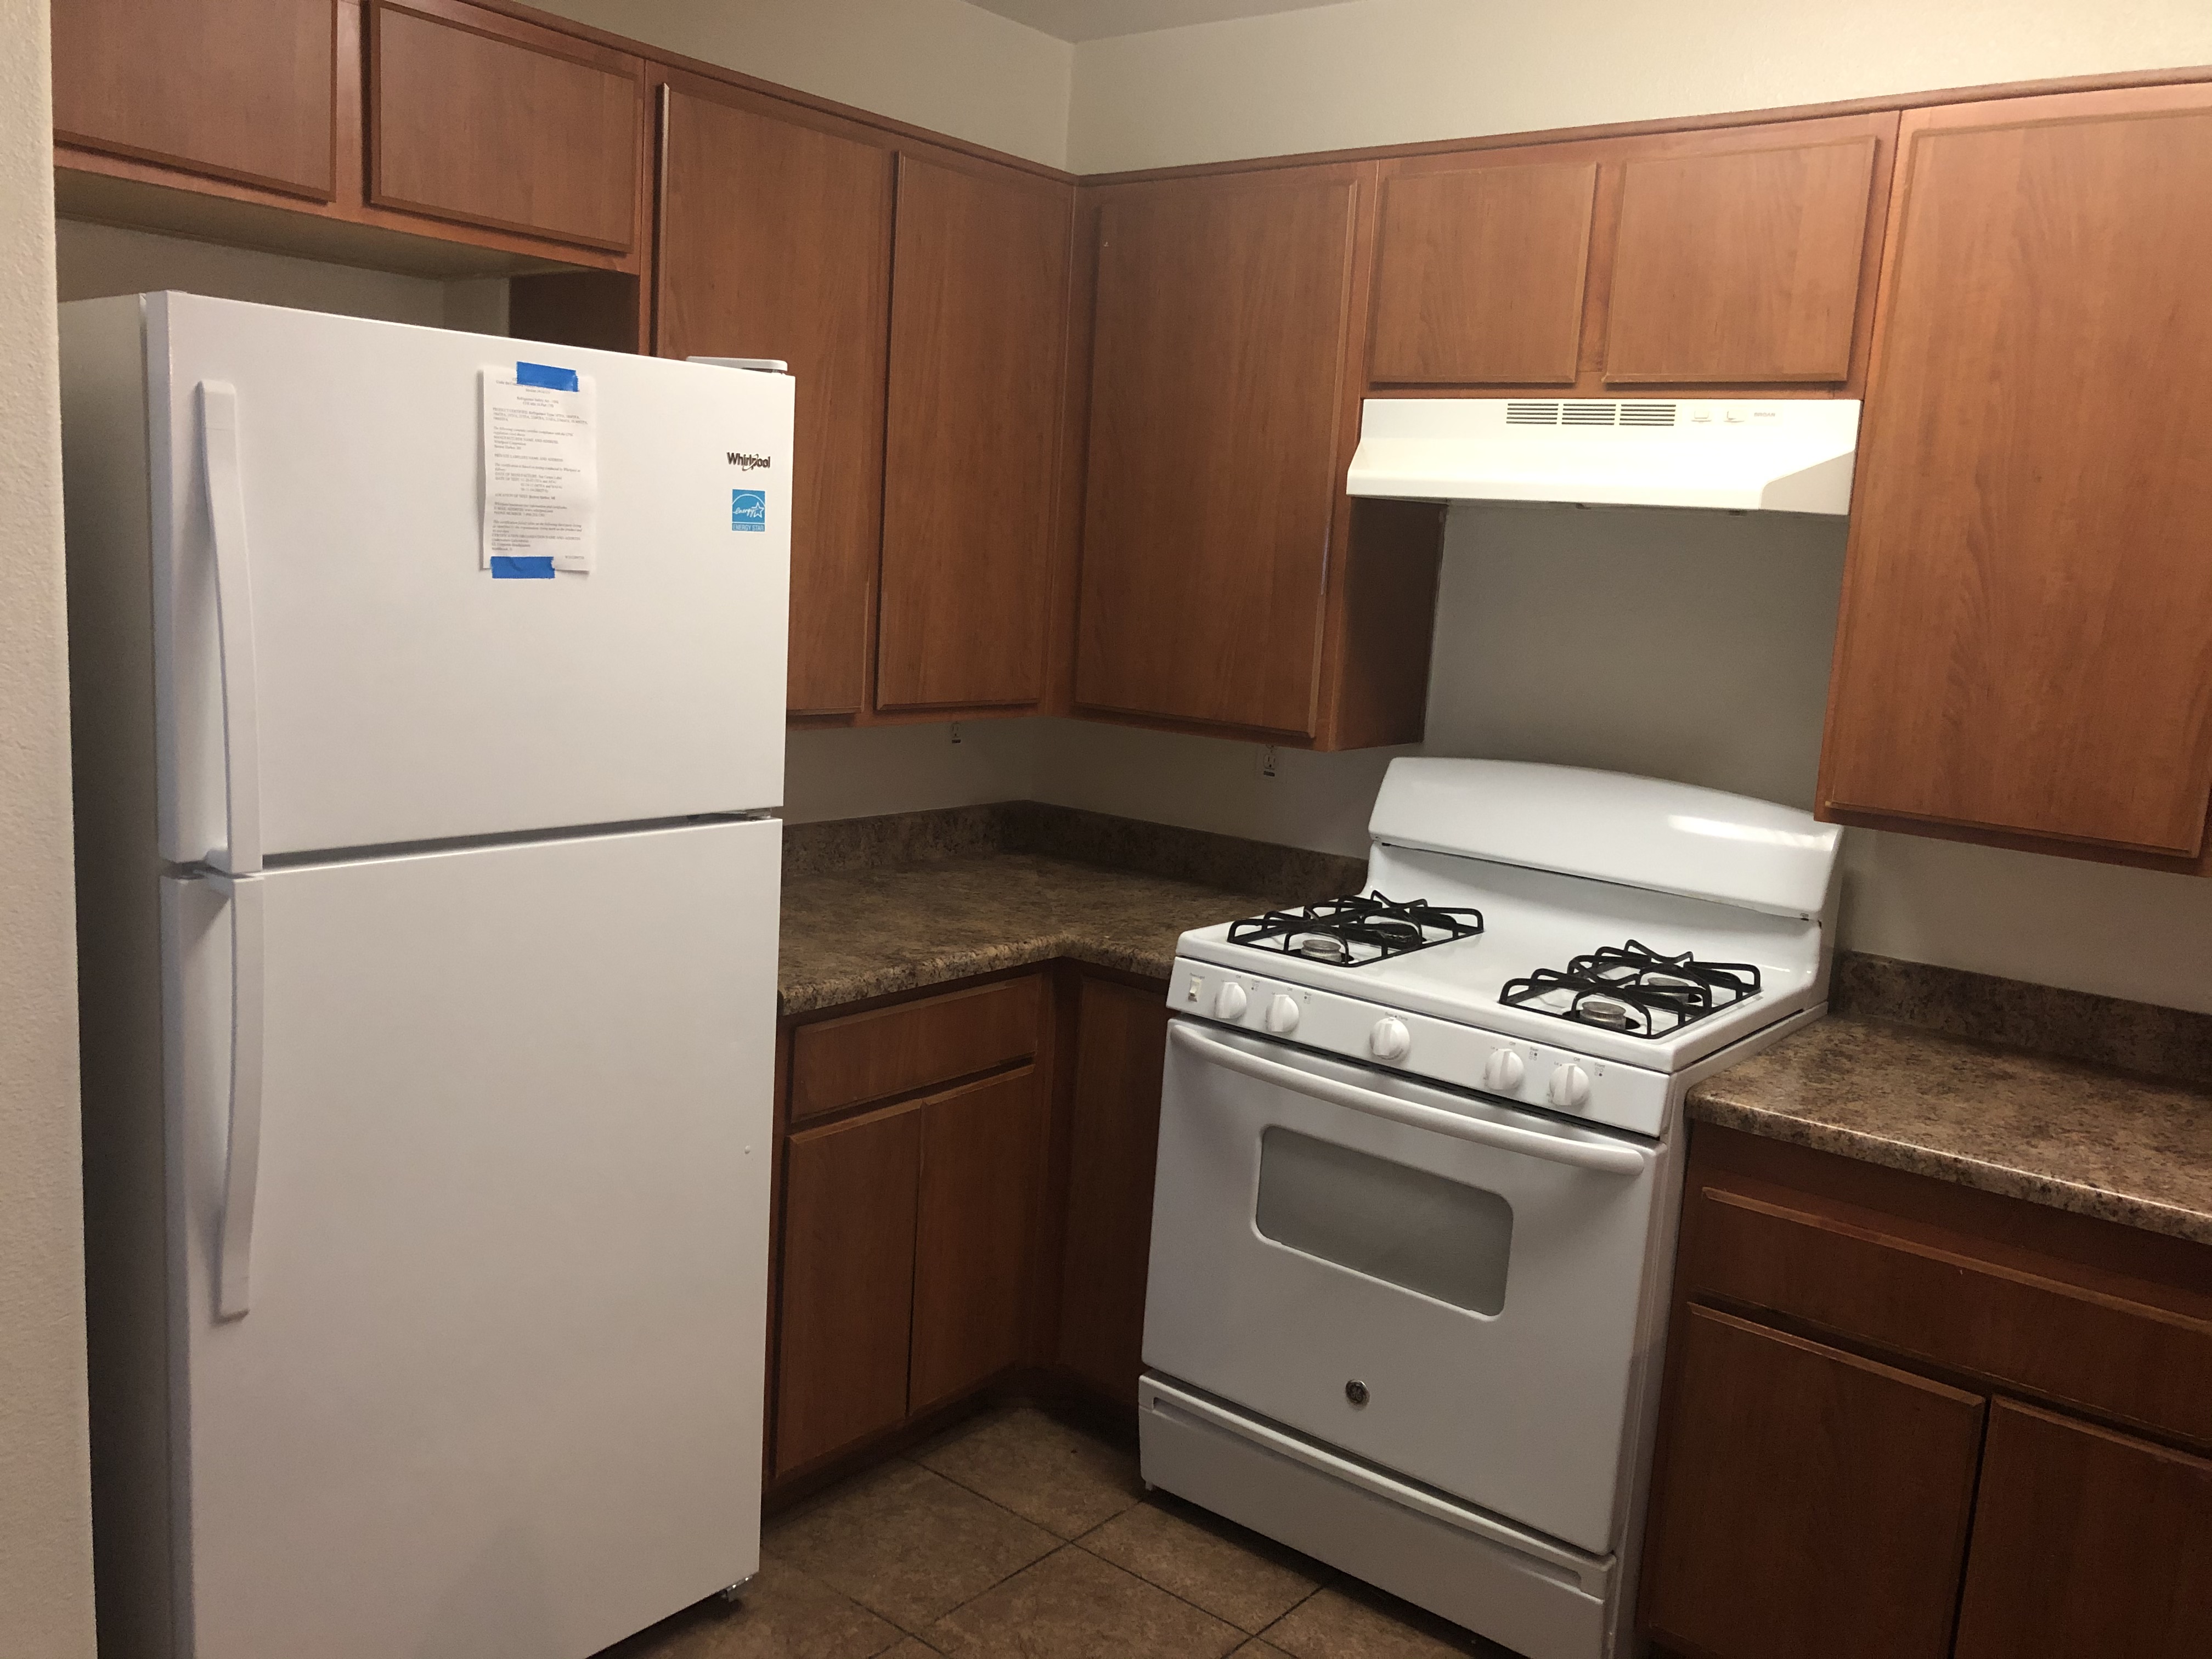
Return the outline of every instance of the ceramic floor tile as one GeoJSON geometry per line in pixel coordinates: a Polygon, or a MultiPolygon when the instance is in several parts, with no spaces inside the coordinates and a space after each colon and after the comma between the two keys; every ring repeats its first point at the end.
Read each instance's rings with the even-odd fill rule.
{"type": "Polygon", "coordinates": [[[890,1650],[902,1639],[899,1630],[792,1564],[769,1558],[740,1603],[732,1606],[714,1597],[605,1651],[599,1659],[866,1659],[890,1650]]]}
{"type": "Polygon", "coordinates": [[[1289,1656],[1262,1639],[1255,1638],[1234,1650],[1230,1659],[1290,1659],[1289,1656]]]}
{"type": "Polygon", "coordinates": [[[1192,1506],[1158,1493],[1081,1538],[1080,1547],[1248,1632],[1259,1632],[1288,1612],[1333,1574],[1321,1565],[1192,1506]]]}
{"type": "Polygon", "coordinates": [[[1267,1643],[1297,1659],[1450,1659],[1455,1656],[1486,1656],[1489,1659],[1511,1659],[1506,1650],[1363,1584],[1344,1580],[1344,1586],[1321,1589],[1262,1633],[1267,1643]]]}
{"type": "Polygon", "coordinates": [[[1056,1540],[1048,1534],[933,1472],[901,1460],[871,1474],[774,1528],[764,1540],[764,1551],[799,1567],[866,1607],[913,1633],[1052,1551],[1056,1540]]]}
{"type": "Polygon", "coordinates": [[[988,1422],[973,1431],[921,1455],[923,1465],[1066,1539],[1079,1537],[1133,1505],[1144,1496],[1134,1456],[1092,1436],[1073,1429],[1038,1410],[1024,1407],[988,1422]]]}
{"type": "Polygon", "coordinates": [[[957,1659],[1221,1659],[1243,1641],[1245,1633],[1083,1550],[1066,1547],[939,1621],[926,1633],[931,1644],[957,1659]]]}

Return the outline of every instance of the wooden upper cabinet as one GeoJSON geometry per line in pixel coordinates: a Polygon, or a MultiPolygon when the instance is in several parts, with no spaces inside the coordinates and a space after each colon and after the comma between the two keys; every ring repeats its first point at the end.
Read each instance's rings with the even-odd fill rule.
{"type": "Polygon", "coordinates": [[[1917,112],[1906,117],[1862,442],[1819,798],[1824,815],[2094,855],[2141,856],[2189,868],[2203,849],[2212,784],[2212,487],[2200,404],[2212,362],[2212,88],[2194,86],[2004,101],[1917,112]]]}
{"type": "Polygon", "coordinates": [[[1992,1403],[1954,1659],[2193,1659],[2212,1650],[2212,1462],[2005,1400],[1992,1403]]]}
{"type": "Polygon", "coordinates": [[[57,139],[66,143],[327,202],[335,196],[335,0],[62,0],[52,8],[52,89],[57,139]]]}
{"type": "Polygon", "coordinates": [[[1073,187],[1006,168],[907,153],[899,157],[891,304],[877,702],[883,709],[1028,705],[1043,696],[1059,453],[1066,381],[1073,187]]]}
{"type": "Polygon", "coordinates": [[[1717,152],[1634,157],[1623,165],[1607,318],[1604,377],[1607,383],[1841,383],[1849,378],[1881,143],[1874,132],[1797,143],[1773,136],[1717,152]]]}
{"type": "Polygon", "coordinates": [[[645,79],[641,59],[451,0],[419,0],[404,7],[375,0],[368,16],[369,202],[377,206],[617,252],[635,244],[642,187],[645,79]]]}
{"type": "Polygon", "coordinates": [[[1091,428],[1074,694],[1079,706],[1126,714],[1296,735],[1316,732],[1322,676],[1326,580],[1342,477],[1340,439],[1352,418],[1346,405],[1360,185],[1371,167],[1333,167],[1112,187],[1099,193],[1091,428]]]}
{"type": "Polygon", "coordinates": [[[1370,379],[1376,383],[1458,385],[1571,385],[1577,378],[1598,166],[1594,160],[1550,162],[1543,152],[1498,151],[1456,159],[1448,167],[1430,163],[1395,163],[1382,185],[1370,379]]]}
{"type": "Polygon", "coordinates": [[[854,714],[869,707],[876,570],[880,538],[895,155],[842,124],[743,93],[689,82],[668,88],[659,258],[657,349],[660,355],[761,357],[787,361],[795,377],[796,426],[788,703],[793,714],[854,714]]]}
{"type": "Polygon", "coordinates": [[[1642,1618],[1653,1635],[1712,1659],[1948,1659],[1985,1408],[1980,1397],[1693,1304],[1676,1320],[1668,1340],[1681,1349],[1671,1368],[1668,1430],[1647,1539],[1642,1618]]]}

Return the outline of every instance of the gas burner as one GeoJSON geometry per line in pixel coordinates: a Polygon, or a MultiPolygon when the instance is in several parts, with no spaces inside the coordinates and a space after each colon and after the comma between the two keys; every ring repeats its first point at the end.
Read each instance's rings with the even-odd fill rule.
{"type": "Polygon", "coordinates": [[[1361,967],[1431,946],[1480,934],[1485,926],[1480,911],[1470,908],[1433,907],[1419,901],[1394,902],[1377,891],[1366,897],[1350,896],[1310,904],[1296,911],[1275,911],[1231,924],[1228,942],[1273,951],[1333,966],[1361,967]]]}
{"type": "Polygon", "coordinates": [[[1646,1038],[1665,1036],[1756,994],[1761,988],[1759,970],[1753,964],[1699,962],[1689,951],[1667,957],[1632,939],[1624,947],[1609,946],[1573,958],[1565,969],[1539,969],[1529,975],[1508,981],[1498,994],[1501,1004],[1523,1006],[1566,1020],[1646,1038]]]}

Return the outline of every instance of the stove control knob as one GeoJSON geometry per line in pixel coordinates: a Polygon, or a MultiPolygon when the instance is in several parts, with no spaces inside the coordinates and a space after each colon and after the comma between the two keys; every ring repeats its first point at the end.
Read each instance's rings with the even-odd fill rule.
{"type": "Polygon", "coordinates": [[[1375,1055],[1385,1060],[1395,1061],[1403,1058],[1411,1049],[1411,1033],[1404,1022],[1394,1017],[1387,1017],[1376,1022],[1370,1034],[1370,1048],[1375,1055]]]}
{"type": "Polygon", "coordinates": [[[1277,994],[1269,1004],[1266,1017],[1266,1027],[1271,1033],[1279,1036],[1286,1036],[1296,1030],[1300,1018],[1300,1010],[1297,1002],[1286,994],[1277,994]]]}
{"type": "Polygon", "coordinates": [[[1217,993],[1214,1003],[1214,1012],[1217,1018],[1231,1022],[1241,1020],[1247,1011],[1248,997],[1244,987],[1232,981],[1224,982],[1217,993]]]}
{"type": "Polygon", "coordinates": [[[1510,1048],[1497,1048],[1491,1053],[1486,1063],[1483,1076],[1484,1087],[1494,1092],[1510,1093],[1519,1090],[1525,1074],[1525,1064],[1520,1054],[1510,1048]]]}
{"type": "Polygon", "coordinates": [[[1567,1063],[1556,1067],[1551,1078],[1548,1089],[1548,1100],[1553,1106],[1565,1109],[1577,1109],[1585,1104],[1589,1098],[1590,1086],[1589,1075],[1580,1065],[1567,1063]]]}

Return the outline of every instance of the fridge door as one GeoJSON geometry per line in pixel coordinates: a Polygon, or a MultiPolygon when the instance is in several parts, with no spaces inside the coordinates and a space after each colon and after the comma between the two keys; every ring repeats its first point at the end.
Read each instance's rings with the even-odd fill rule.
{"type": "Polygon", "coordinates": [[[234,884],[175,878],[165,883],[171,1178],[175,1471],[183,1659],[578,1659],[757,1570],[780,824],[751,820],[281,870],[234,884]]]}
{"type": "Polygon", "coordinates": [[[268,856],[766,808],[781,800],[793,385],[787,377],[168,294],[145,296],[163,857],[252,870],[252,819],[268,856]],[[513,374],[522,362],[575,373],[594,401],[596,568],[522,580],[495,575],[481,557],[484,373],[513,374]]]}

